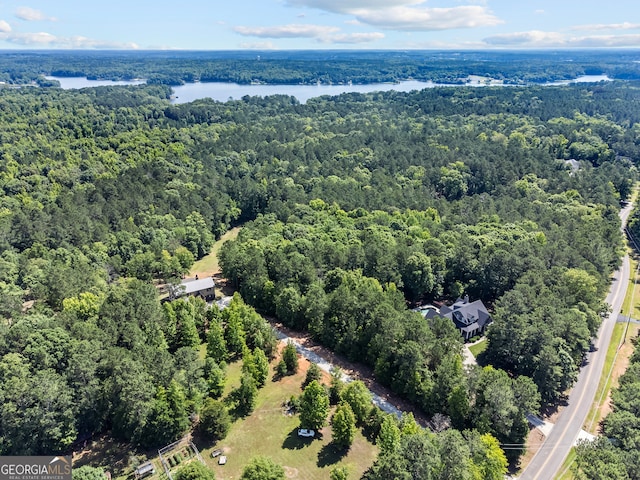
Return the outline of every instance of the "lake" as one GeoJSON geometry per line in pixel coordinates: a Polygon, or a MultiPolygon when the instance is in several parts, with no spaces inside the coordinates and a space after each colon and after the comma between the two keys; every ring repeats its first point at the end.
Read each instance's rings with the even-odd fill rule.
{"type": "MultiPolygon", "coordinates": [[[[391,90],[405,92],[440,86],[467,87],[479,87],[488,85],[481,77],[473,77],[470,82],[463,85],[450,85],[410,80],[394,84],[388,83],[361,85],[330,85],[326,84],[310,85],[268,85],[260,84],[242,85],[234,83],[216,82],[204,82],[190,83],[173,87],[172,103],[187,103],[198,99],[209,98],[222,102],[232,99],[239,100],[245,95],[254,96],[264,96],[280,94],[295,96],[301,103],[305,103],[308,99],[324,95],[338,95],[348,92],[366,93],[376,91],[387,91],[391,90]]],[[[143,84],[145,80],[122,81],[90,80],[85,77],[46,77],[46,78],[59,81],[62,89],[75,89],[100,86],[127,85],[143,84]]],[[[572,80],[553,82],[542,85],[555,86],[590,82],[611,81],[607,75],[585,75],[572,80]]],[[[490,85],[499,86],[503,84],[495,82],[490,85]]]]}
{"type": "Polygon", "coordinates": [[[57,80],[60,84],[62,89],[77,89],[89,87],[108,86],[113,86],[136,85],[146,83],[146,80],[119,81],[101,80],[90,80],[85,77],[64,77],[46,76],[45,78],[49,80],[57,80]]]}

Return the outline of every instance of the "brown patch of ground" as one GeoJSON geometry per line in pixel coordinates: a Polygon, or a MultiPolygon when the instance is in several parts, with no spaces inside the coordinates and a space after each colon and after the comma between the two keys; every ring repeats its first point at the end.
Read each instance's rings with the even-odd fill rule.
{"type": "Polygon", "coordinates": [[[85,465],[89,465],[93,467],[103,467],[105,471],[111,472],[114,478],[126,475],[132,472],[135,467],[134,463],[143,463],[144,456],[134,456],[136,452],[132,445],[124,442],[120,442],[106,434],[99,436],[81,443],[73,453],[72,456],[73,467],[77,468],[85,465]]]}
{"type": "MultiPolygon", "coordinates": [[[[374,376],[373,369],[368,366],[358,363],[352,362],[322,346],[312,340],[309,334],[294,331],[281,324],[276,322],[273,318],[267,318],[277,329],[306,348],[317,354],[333,365],[337,366],[346,374],[354,379],[363,381],[370,390],[403,412],[412,412],[417,422],[423,426],[427,425],[428,419],[417,407],[402,399],[387,388],[376,382],[374,376]]],[[[327,381],[329,381],[330,375],[326,374],[327,381]]],[[[305,358],[305,363],[309,363],[305,358]]]]}
{"type": "MultiPolygon", "coordinates": [[[[525,441],[526,443],[526,450],[523,455],[519,458],[517,465],[510,466],[510,473],[513,474],[523,470],[530,462],[539,450],[546,438],[544,434],[537,428],[531,428],[525,441]]],[[[555,424],[560,414],[566,407],[564,400],[561,404],[547,407],[541,411],[540,416],[545,421],[555,424]]]]}
{"type": "Polygon", "coordinates": [[[526,452],[521,456],[517,465],[510,473],[514,474],[524,469],[529,464],[540,448],[545,439],[544,435],[538,428],[531,428],[526,439],[526,446],[527,444],[526,452]]]}
{"type": "Polygon", "coordinates": [[[298,476],[298,469],[286,466],[284,466],[285,474],[286,478],[297,478],[298,476]]]}

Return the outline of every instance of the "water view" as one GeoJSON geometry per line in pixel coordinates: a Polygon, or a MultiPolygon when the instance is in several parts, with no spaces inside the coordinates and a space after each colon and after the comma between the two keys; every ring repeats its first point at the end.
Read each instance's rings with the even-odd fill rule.
{"type": "Polygon", "coordinates": [[[109,86],[120,86],[144,84],[146,81],[141,79],[126,81],[98,80],[88,79],[85,77],[63,77],[47,76],[46,79],[51,80],[57,80],[60,84],[61,88],[66,90],[71,89],[78,89],[90,87],[109,86]]]}
{"type": "MultiPolygon", "coordinates": [[[[287,85],[243,84],[219,82],[196,82],[173,87],[172,103],[185,103],[204,98],[211,98],[217,101],[225,102],[232,99],[237,100],[247,95],[252,96],[266,96],[280,94],[295,96],[300,102],[304,103],[311,98],[327,95],[333,96],[348,92],[354,92],[365,93],[377,91],[387,91],[391,90],[405,92],[440,86],[471,86],[478,87],[490,85],[497,86],[503,85],[501,82],[480,77],[472,76],[467,83],[459,85],[450,85],[411,80],[397,83],[385,83],[361,85],[346,84],[340,85],[319,84],[315,85],[287,85]]],[[[96,80],[91,80],[84,77],[46,77],[46,78],[59,81],[62,89],[76,89],[89,87],[123,85],[137,85],[146,82],[142,80],[122,81],[96,80]]],[[[575,79],[548,83],[542,85],[555,86],[590,82],[611,81],[609,77],[605,75],[585,75],[575,79]]]]}

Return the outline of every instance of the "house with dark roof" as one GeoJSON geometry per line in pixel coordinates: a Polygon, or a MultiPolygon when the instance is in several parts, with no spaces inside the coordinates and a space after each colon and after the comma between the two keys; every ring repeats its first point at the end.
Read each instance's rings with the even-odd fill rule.
{"type": "Polygon", "coordinates": [[[173,298],[176,298],[189,295],[201,297],[206,300],[211,300],[215,298],[215,283],[211,277],[206,277],[200,280],[197,276],[192,279],[183,279],[180,284],[173,288],[173,298]]]}
{"type": "Polygon", "coordinates": [[[452,320],[461,333],[465,341],[467,341],[477,335],[481,335],[485,332],[486,328],[493,320],[481,300],[477,300],[473,302],[469,302],[469,297],[465,295],[464,299],[458,298],[453,305],[440,307],[439,312],[433,309],[426,310],[422,315],[426,318],[431,318],[438,316],[452,320]]]}

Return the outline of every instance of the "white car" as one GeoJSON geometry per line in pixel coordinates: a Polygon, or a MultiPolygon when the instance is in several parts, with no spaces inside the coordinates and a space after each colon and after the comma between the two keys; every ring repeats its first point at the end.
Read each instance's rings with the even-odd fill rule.
{"type": "Polygon", "coordinates": [[[310,429],[306,429],[300,428],[297,433],[299,437],[314,437],[315,435],[315,431],[310,429]]]}
{"type": "Polygon", "coordinates": [[[218,460],[218,464],[221,465],[225,465],[227,462],[227,457],[223,455],[221,455],[218,460]]]}

